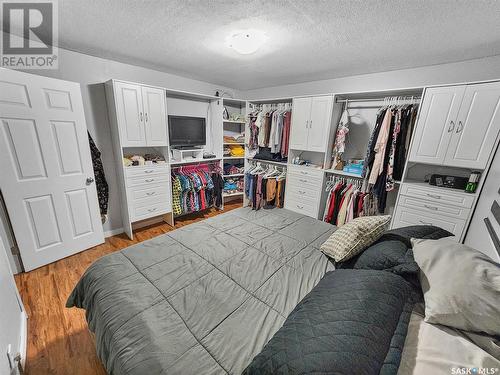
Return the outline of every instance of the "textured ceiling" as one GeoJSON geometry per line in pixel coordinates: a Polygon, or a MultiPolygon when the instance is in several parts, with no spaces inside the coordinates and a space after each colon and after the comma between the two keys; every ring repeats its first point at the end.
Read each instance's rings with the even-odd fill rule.
{"type": "Polygon", "coordinates": [[[59,0],[59,43],[61,47],[89,54],[178,74],[243,90],[284,84],[458,61],[500,54],[500,1],[494,0],[245,0],[105,0],[59,0]],[[260,29],[266,32],[270,39],[259,51],[252,55],[240,55],[225,46],[225,37],[233,31],[248,28],[260,29]]]}

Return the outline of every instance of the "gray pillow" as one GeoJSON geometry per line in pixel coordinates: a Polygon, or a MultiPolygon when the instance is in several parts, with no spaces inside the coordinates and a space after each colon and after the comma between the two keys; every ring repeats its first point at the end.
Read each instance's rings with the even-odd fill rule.
{"type": "Polygon", "coordinates": [[[500,265],[482,253],[467,246],[446,238],[436,240],[412,239],[414,258],[420,268],[420,279],[425,301],[425,321],[444,325],[467,331],[484,332],[493,335],[500,335],[500,265]]]}

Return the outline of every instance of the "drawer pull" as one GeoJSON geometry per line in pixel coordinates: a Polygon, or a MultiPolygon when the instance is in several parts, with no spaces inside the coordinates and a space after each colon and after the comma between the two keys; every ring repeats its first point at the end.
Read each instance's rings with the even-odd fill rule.
{"type": "Polygon", "coordinates": [[[439,199],[441,199],[441,196],[439,195],[432,194],[426,193],[426,195],[432,198],[439,199]]]}
{"type": "Polygon", "coordinates": [[[149,173],[147,174],[154,172],[154,170],[145,170],[144,173],[149,173]]]}
{"type": "Polygon", "coordinates": [[[432,206],[424,204],[424,208],[425,207],[429,209],[436,210],[437,212],[438,208],[439,207],[433,206],[432,206]]]}
{"type": "Polygon", "coordinates": [[[157,210],[157,208],[152,208],[148,209],[149,212],[153,212],[157,210]]]}
{"type": "Polygon", "coordinates": [[[419,220],[420,223],[424,225],[433,225],[433,223],[426,222],[421,220],[419,220]]]}
{"type": "Polygon", "coordinates": [[[296,205],[296,207],[300,209],[304,209],[304,206],[296,205]]]}
{"type": "Polygon", "coordinates": [[[306,194],[306,192],[304,191],[299,190],[298,192],[301,194],[306,194]]]}
{"type": "Polygon", "coordinates": [[[309,173],[305,171],[300,171],[301,174],[306,175],[309,173]]]}
{"type": "Polygon", "coordinates": [[[304,179],[299,179],[300,183],[301,182],[307,183],[308,181],[304,179]]]}
{"type": "Polygon", "coordinates": [[[152,178],[150,179],[146,179],[145,182],[152,182],[155,180],[152,178]]]}
{"type": "Polygon", "coordinates": [[[147,192],[146,194],[147,196],[151,196],[156,194],[156,192],[147,192]]]}

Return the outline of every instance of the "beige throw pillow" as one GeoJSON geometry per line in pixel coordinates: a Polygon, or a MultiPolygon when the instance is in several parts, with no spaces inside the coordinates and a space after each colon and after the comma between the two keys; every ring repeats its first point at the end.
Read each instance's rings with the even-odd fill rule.
{"type": "Polygon", "coordinates": [[[338,229],[325,241],[321,247],[321,251],[326,255],[332,258],[337,262],[345,261],[353,257],[361,252],[375,241],[380,238],[387,228],[391,219],[389,214],[384,216],[370,216],[360,217],[353,220],[342,226],[338,229]]]}
{"type": "Polygon", "coordinates": [[[426,240],[412,239],[414,257],[421,270],[420,279],[425,301],[425,321],[444,325],[467,331],[482,332],[494,335],[500,335],[500,265],[484,254],[467,246],[446,238],[436,240],[426,240]]]}

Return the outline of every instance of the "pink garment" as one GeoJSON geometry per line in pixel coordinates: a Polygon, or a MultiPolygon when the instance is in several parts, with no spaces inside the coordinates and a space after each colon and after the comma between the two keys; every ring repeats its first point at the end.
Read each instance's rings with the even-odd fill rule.
{"type": "Polygon", "coordinates": [[[383,165],[387,143],[389,135],[390,127],[392,116],[392,112],[389,108],[386,112],[374,149],[376,153],[371,172],[370,173],[369,184],[375,184],[379,175],[383,172],[383,165]]]}

